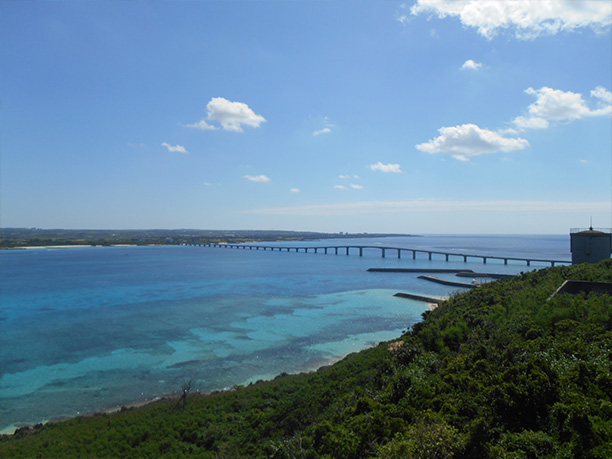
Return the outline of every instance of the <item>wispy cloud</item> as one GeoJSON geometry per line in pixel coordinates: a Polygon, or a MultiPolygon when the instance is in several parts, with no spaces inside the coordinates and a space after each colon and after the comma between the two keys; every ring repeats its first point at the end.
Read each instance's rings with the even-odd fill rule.
{"type": "Polygon", "coordinates": [[[207,118],[185,126],[205,130],[215,130],[219,129],[214,125],[208,123],[211,122],[218,122],[224,130],[238,132],[243,132],[244,125],[256,128],[260,127],[261,123],[266,122],[264,117],[255,113],[247,104],[240,102],[233,102],[221,97],[214,97],[207,105],[207,118]]]}
{"type": "Polygon", "coordinates": [[[191,124],[185,125],[184,127],[194,128],[202,130],[219,130],[216,126],[208,124],[208,123],[203,119],[199,121],[191,124]]]}
{"type": "Polygon", "coordinates": [[[334,185],[333,189],[346,190],[347,188],[347,187],[343,185],[334,185]]]}
{"type": "Polygon", "coordinates": [[[466,70],[477,70],[481,68],[482,67],[482,63],[475,62],[475,61],[471,59],[466,61],[465,61],[461,67],[461,69],[466,70]]]}
{"type": "Polygon", "coordinates": [[[383,164],[383,163],[379,161],[378,163],[372,164],[368,166],[372,171],[378,171],[388,173],[402,173],[401,167],[400,164],[383,164]]]}
{"type": "Polygon", "coordinates": [[[351,188],[356,189],[363,189],[364,187],[362,185],[356,184],[351,183],[350,186],[351,188]]]}
{"type": "Polygon", "coordinates": [[[299,193],[302,191],[298,188],[291,188],[290,191],[292,193],[299,193]]]}
{"type": "Polygon", "coordinates": [[[343,179],[359,179],[359,176],[355,174],[353,175],[342,174],[338,176],[340,177],[338,178],[343,179]]]}
{"type": "Polygon", "coordinates": [[[185,147],[182,146],[177,144],[178,145],[172,145],[168,143],[164,142],[160,145],[166,147],[169,152],[176,152],[184,154],[188,154],[188,151],[186,151],[185,147]]]}
{"type": "Polygon", "coordinates": [[[265,175],[262,174],[260,175],[253,176],[249,175],[245,175],[244,178],[250,181],[255,182],[263,183],[270,182],[271,179],[265,175]]]}
{"type": "Polygon", "coordinates": [[[342,216],[372,214],[425,212],[452,212],[473,211],[496,212],[537,212],[541,213],[552,212],[609,212],[611,202],[552,201],[513,201],[509,200],[495,201],[460,201],[429,199],[416,199],[405,201],[366,201],[350,203],[328,204],[305,206],[269,208],[263,208],[246,210],[239,212],[246,214],[298,216],[342,216]]]}
{"type": "Polygon", "coordinates": [[[322,134],[324,134],[331,133],[331,129],[328,127],[326,127],[319,130],[315,130],[313,133],[313,136],[318,136],[322,134]]]}
{"type": "Polygon", "coordinates": [[[476,0],[450,1],[442,0],[417,0],[416,4],[412,6],[411,11],[412,15],[428,14],[444,18],[448,16],[453,17],[458,17],[464,26],[476,28],[480,34],[488,39],[493,39],[501,30],[508,30],[513,32],[516,38],[525,40],[534,39],[542,35],[552,35],[562,32],[570,32],[583,28],[589,27],[596,32],[600,32],[609,28],[612,23],[612,7],[609,1],[593,0],[568,1],[564,0],[524,0],[520,1],[476,0]]]}
{"type": "Polygon", "coordinates": [[[328,134],[332,132],[332,128],[334,127],[334,124],[330,121],[328,117],[324,117],[323,120],[324,127],[320,129],[313,131],[313,136],[318,136],[324,134],[328,134]]]}

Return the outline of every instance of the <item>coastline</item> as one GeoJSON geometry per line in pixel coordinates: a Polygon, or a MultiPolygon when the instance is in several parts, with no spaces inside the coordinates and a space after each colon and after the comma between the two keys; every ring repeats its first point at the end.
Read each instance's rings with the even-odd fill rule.
{"type": "MultiPolygon", "coordinates": [[[[276,373],[254,375],[246,380],[238,381],[234,385],[204,391],[194,390],[190,393],[204,397],[209,395],[234,391],[234,390],[263,382],[271,381],[280,377],[314,373],[330,367],[341,361],[351,354],[360,352],[378,345],[383,342],[397,342],[401,336],[401,329],[397,335],[386,341],[374,341],[364,342],[362,347],[352,350],[348,350],[330,357],[313,360],[300,370],[287,372],[281,369],[276,373]]],[[[127,409],[134,409],[146,406],[150,404],[166,400],[177,399],[180,395],[175,392],[162,394],[150,394],[150,398],[137,400],[103,407],[89,411],[79,412],[46,419],[33,420],[28,422],[13,424],[0,429],[0,436],[13,436],[21,430],[27,431],[34,430],[49,423],[58,423],[81,417],[88,417],[105,414],[117,413],[127,409]]],[[[428,311],[434,309],[439,305],[433,302],[434,298],[421,297],[417,301],[423,304],[428,311]]]]}
{"type": "MultiPolygon", "coordinates": [[[[161,401],[179,399],[180,395],[176,393],[173,393],[160,396],[156,396],[150,399],[142,400],[114,406],[85,413],[81,413],[71,416],[60,417],[47,420],[43,420],[37,423],[18,425],[13,424],[0,430],[0,436],[12,436],[19,431],[23,429],[28,431],[33,430],[50,423],[59,423],[82,417],[91,417],[99,415],[109,415],[121,412],[127,410],[138,409],[161,401]]],[[[289,373],[281,372],[276,375],[262,378],[258,377],[256,381],[250,379],[236,384],[232,387],[228,387],[219,389],[202,392],[197,390],[193,391],[189,394],[205,397],[215,394],[234,392],[238,388],[246,387],[263,382],[268,382],[280,377],[312,373],[320,371],[330,367],[347,357],[349,354],[340,357],[336,357],[328,359],[323,359],[302,371],[294,373],[289,373]]],[[[364,350],[370,347],[365,347],[364,350]]]]}
{"type": "MultiPolygon", "coordinates": [[[[77,417],[94,415],[97,413],[114,413],[120,411],[125,408],[130,409],[154,403],[160,400],[171,398],[176,395],[171,394],[163,395],[164,391],[157,394],[151,392],[149,400],[139,400],[124,404],[115,405],[108,408],[95,409],[91,412],[83,411],[80,413],[73,411],[74,414],[59,418],[46,419],[43,423],[54,422],[59,422],[77,417]]],[[[313,372],[332,365],[345,357],[350,353],[325,362],[312,362],[311,368],[306,368],[299,373],[313,372]]],[[[61,245],[57,246],[30,246],[21,248],[26,250],[45,249],[82,248],[96,247],[96,245],[61,245]]],[[[13,433],[24,426],[25,423],[13,426],[3,429],[0,433],[5,435],[13,433]]],[[[285,374],[279,368],[279,373],[275,375],[268,375],[259,380],[268,381],[285,374]]],[[[433,309],[435,305],[427,301],[421,301],[427,309],[433,309]]],[[[123,245],[97,246],[100,247],[120,247],[137,246],[136,244],[130,245],[127,244],[123,245]]],[[[39,424],[38,419],[34,418],[30,426],[39,424]]],[[[213,391],[220,392],[230,391],[232,389],[226,388],[213,391]]],[[[243,385],[249,385],[248,381],[243,385]]],[[[27,423],[24,427],[28,428],[27,423]]],[[[129,401],[131,399],[125,398],[129,401]]]]}

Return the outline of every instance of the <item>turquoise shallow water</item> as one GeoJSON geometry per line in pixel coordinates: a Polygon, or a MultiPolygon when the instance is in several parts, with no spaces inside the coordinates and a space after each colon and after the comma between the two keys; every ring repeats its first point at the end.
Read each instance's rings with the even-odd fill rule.
{"type": "MultiPolygon", "coordinates": [[[[420,302],[396,298],[392,295],[399,291],[444,297],[456,289],[418,280],[418,274],[383,274],[366,272],[368,267],[465,268],[512,273],[534,268],[516,262],[511,264],[453,261],[383,257],[375,250],[366,251],[363,257],[351,256],[168,246],[21,250],[0,252],[0,429],[92,412],[175,392],[185,380],[193,379],[196,390],[208,391],[273,377],[281,372],[296,372],[309,370],[376,343],[395,338],[419,319],[428,306],[420,302]]],[[[418,238],[375,239],[336,242],[435,249],[461,252],[568,259],[568,237],[439,236],[418,238]]],[[[299,243],[303,245],[334,245],[334,241],[299,243]]]]}

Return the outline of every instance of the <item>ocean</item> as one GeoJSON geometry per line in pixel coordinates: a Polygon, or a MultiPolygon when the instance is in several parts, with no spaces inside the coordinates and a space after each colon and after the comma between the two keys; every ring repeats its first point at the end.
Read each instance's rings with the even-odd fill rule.
{"type": "MultiPolygon", "coordinates": [[[[451,257],[447,263],[444,256],[418,254],[416,259],[404,251],[400,260],[392,250],[382,259],[380,250],[366,249],[363,254],[305,253],[182,246],[158,246],[154,247],[97,247],[0,251],[0,431],[9,432],[20,426],[91,413],[175,393],[188,381],[193,381],[193,390],[206,391],[225,389],[286,373],[309,371],[380,342],[395,339],[420,319],[428,304],[392,296],[399,291],[441,298],[461,289],[423,281],[414,273],[368,273],[370,267],[470,269],[480,272],[513,274],[549,266],[536,263],[526,267],[525,262],[469,259],[451,257]]],[[[398,247],[480,255],[570,260],[569,236],[465,236],[439,235],[435,236],[352,239],[275,243],[265,245],[308,246],[360,245],[398,247]]],[[[437,276],[461,281],[449,273],[437,276]]]]}

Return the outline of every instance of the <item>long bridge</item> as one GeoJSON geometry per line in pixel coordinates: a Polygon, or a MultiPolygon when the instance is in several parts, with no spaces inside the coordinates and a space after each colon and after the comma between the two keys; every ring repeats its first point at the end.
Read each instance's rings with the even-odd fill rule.
{"type": "Polygon", "coordinates": [[[317,253],[320,251],[326,254],[333,252],[336,256],[340,253],[348,255],[357,251],[359,256],[363,256],[364,249],[372,249],[381,251],[381,255],[384,259],[389,252],[396,253],[398,259],[402,258],[402,251],[412,255],[412,259],[416,259],[418,254],[426,254],[430,261],[434,255],[444,256],[446,261],[449,261],[450,257],[457,257],[462,258],[465,263],[471,258],[481,259],[485,265],[488,260],[503,260],[505,265],[510,261],[525,262],[528,267],[533,263],[538,263],[549,264],[554,267],[557,264],[571,264],[572,261],[531,258],[497,256],[457,253],[398,247],[366,246],[359,245],[309,246],[302,246],[300,247],[241,244],[217,243],[185,244],[191,246],[211,247],[250,250],[298,252],[309,253],[307,252],[317,253]]]}

